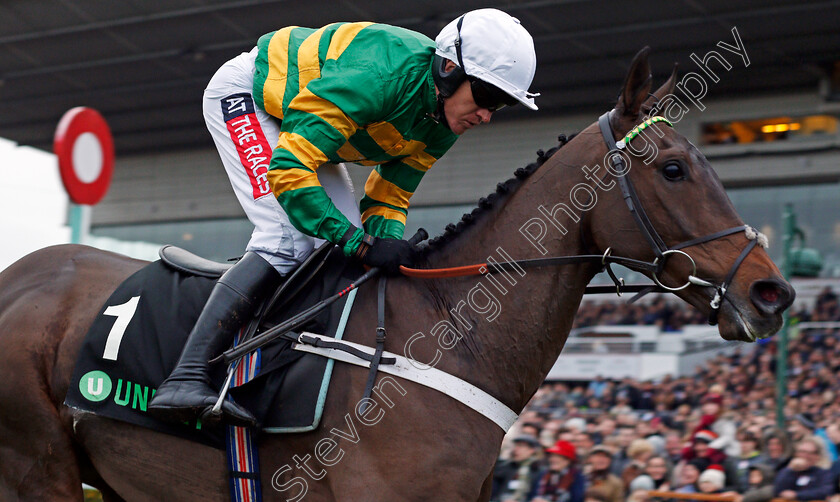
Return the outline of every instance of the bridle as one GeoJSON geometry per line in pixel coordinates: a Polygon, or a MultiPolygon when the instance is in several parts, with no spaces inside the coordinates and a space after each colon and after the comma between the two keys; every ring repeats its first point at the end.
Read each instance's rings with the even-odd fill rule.
{"type": "MultiPolygon", "coordinates": [[[[640,132],[658,121],[673,126],[668,120],[659,116],[647,119],[633,129],[619,143],[615,139],[610,124],[611,112],[606,112],[597,121],[608,150],[608,157],[612,167],[612,173],[616,176],[625,202],[642,234],[650,245],[655,255],[652,264],[657,267],[651,272],[652,278],[658,287],[671,292],[679,291],[693,285],[715,288],[715,293],[710,302],[711,309],[708,320],[710,325],[717,324],[718,313],[733,278],[741,264],[756,245],[767,247],[767,238],[752,227],[745,225],[729,228],[671,246],[668,246],[657,232],[640,202],[632,182],[627,175],[629,169],[620,151],[625,149],[627,144],[640,132]],[[744,231],[750,241],[737,258],[722,282],[718,284],[696,277],[697,269],[694,259],[684,249],[744,231]],[[657,276],[663,271],[668,258],[674,254],[684,255],[691,262],[691,271],[685,283],[677,288],[664,285],[657,276]]],[[[653,286],[640,291],[634,300],[649,292],[654,291],[653,286]]]]}
{"type": "Polygon", "coordinates": [[[599,264],[608,274],[615,286],[587,286],[584,294],[591,294],[633,292],[638,293],[629,301],[632,303],[650,292],[676,292],[687,288],[691,285],[714,288],[715,292],[710,301],[709,325],[716,325],[720,308],[735,274],[747,256],[757,244],[767,248],[767,238],[751,226],[743,225],[726,229],[670,246],[659,235],[645,211],[632,182],[627,175],[629,168],[622,153],[628,143],[645,129],[658,121],[673,126],[668,120],[660,116],[648,118],[625,135],[621,141],[616,141],[610,125],[610,111],[600,117],[598,123],[608,151],[607,156],[611,165],[611,172],[617,179],[625,202],[633,218],[655,255],[654,261],[650,262],[612,255],[610,247],[601,255],[578,255],[507,261],[503,262],[494,261],[466,266],[442,269],[415,269],[400,267],[404,275],[424,278],[453,277],[510,271],[521,271],[526,268],[585,263],[599,264]],[[736,259],[722,282],[718,284],[697,276],[697,267],[695,261],[684,249],[725,237],[743,231],[749,242],[736,259]],[[686,257],[691,265],[691,271],[685,283],[677,287],[665,285],[659,278],[665,267],[668,259],[676,254],[686,257]],[[611,264],[618,264],[639,272],[650,273],[655,285],[625,285],[623,279],[617,277],[611,268],[611,264]]]}

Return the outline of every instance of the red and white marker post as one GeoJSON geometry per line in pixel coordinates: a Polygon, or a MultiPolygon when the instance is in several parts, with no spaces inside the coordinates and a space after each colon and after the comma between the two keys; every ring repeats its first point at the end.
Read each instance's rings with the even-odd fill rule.
{"type": "Polygon", "coordinates": [[[54,152],[58,158],[60,174],[71,201],[69,220],[71,228],[71,241],[79,244],[89,231],[90,221],[90,208],[103,198],[109,186],[113,172],[114,162],[114,147],[110,130],[104,118],[95,109],[84,107],[76,107],[66,112],[58,123],[54,139],[54,152]]]}

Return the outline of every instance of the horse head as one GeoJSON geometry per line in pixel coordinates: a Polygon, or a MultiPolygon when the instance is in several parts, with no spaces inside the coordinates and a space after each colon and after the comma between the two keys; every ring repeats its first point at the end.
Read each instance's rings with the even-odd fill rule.
{"type": "Polygon", "coordinates": [[[795,292],[765,252],[766,238],[741,221],[715,172],[704,155],[666,120],[681,102],[673,93],[676,81],[676,68],[667,82],[651,94],[652,77],[648,60],[649,48],[644,48],[633,60],[616,106],[596,124],[581,133],[590,139],[601,137],[600,148],[609,151],[604,158],[608,170],[614,175],[615,185],[589,213],[588,240],[600,252],[646,259],[657,265],[657,269],[644,271],[647,275],[711,317],[710,324],[718,322],[720,335],[725,339],[751,341],[772,335],[782,326],[782,312],[792,304],[795,292]]]}

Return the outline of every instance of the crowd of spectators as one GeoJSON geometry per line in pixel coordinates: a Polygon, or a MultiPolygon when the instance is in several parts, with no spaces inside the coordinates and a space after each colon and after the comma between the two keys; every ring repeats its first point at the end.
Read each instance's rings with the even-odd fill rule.
{"type": "MultiPolygon", "coordinates": [[[[836,397],[840,391],[840,330],[829,328],[794,332],[788,344],[788,376],[784,409],[784,428],[776,426],[776,339],[708,360],[690,377],[665,377],[658,381],[610,380],[598,377],[586,383],[547,382],[535,394],[506,441],[493,475],[493,502],[647,502],[652,490],[729,495],[734,502],[765,502],[772,499],[840,501],[840,402],[836,397]]],[[[658,324],[673,327],[694,317],[661,300],[642,306],[584,305],[578,326],[607,322],[613,324],[658,324]]],[[[828,288],[819,295],[813,308],[796,310],[791,314],[792,324],[807,321],[840,321],[837,295],[828,288]]]]}
{"type": "Polygon", "coordinates": [[[663,296],[659,296],[649,303],[599,302],[587,300],[581,304],[574,321],[573,328],[585,327],[597,325],[639,325],[658,326],[664,331],[679,331],[683,326],[693,324],[702,324],[706,323],[706,317],[696,309],[686,308],[663,296]]]}

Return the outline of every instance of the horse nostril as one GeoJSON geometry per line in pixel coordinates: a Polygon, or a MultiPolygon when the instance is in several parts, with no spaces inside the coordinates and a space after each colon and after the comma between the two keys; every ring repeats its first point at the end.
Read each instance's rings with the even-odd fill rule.
{"type": "Polygon", "coordinates": [[[762,300],[767,303],[771,303],[775,304],[780,296],[779,290],[775,287],[768,285],[760,285],[757,289],[759,295],[762,300]]]}
{"type": "Polygon", "coordinates": [[[757,280],[751,285],[750,292],[751,300],[758,310],[766,314],[776,314],[784,310],[791,305],[795,297],[795,292],[789,284],[783,281],[777,279],[757,280]]]}

